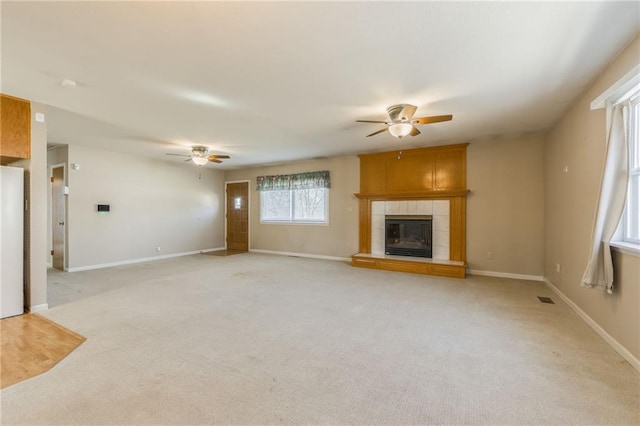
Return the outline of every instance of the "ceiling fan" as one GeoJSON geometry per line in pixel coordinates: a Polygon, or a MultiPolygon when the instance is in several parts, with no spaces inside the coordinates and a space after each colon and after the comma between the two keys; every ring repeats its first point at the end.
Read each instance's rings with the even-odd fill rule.
{"type": "Polygon", "coordinates": [[[191,155],[185,154],[179,154],[167,153],[167,155],[180,156],[185,156],[190,158],[184,161],[192,161],[196,164],[200,166],[207,164],[209,162],[218,163],[222,163],[222,159],[228,159],[231,157],[227,155],[209,155],[209,148],[205,146],[196,145],[191,147],[191,155]]]}
{"type": "Polygon", "coordinates": [[[397,138],[401,138],[408,135],[413,136],[418,136],[421,132],[414,126],[453,120],[451,115],[429,116],[426,117],[412,118],[418,107],[407,104],[399,104],[388,107],[387,110],[389,116],[389,120],[383,121],[361,120],[356,120],[356,122],[371,123],[385,123],[387,127],[367,135],[367,137],[373,136],[381,133],[387,131],[397,138]]]}

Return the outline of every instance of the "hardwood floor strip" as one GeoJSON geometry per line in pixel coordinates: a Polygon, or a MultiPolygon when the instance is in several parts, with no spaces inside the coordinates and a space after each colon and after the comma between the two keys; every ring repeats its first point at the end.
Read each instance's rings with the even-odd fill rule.
{"type": "Polygon", "coordinates": [[[86,338],[38,314],[27,314],[0,320],[0,361],[1,365],[0,376],[0,388],[4,388],[43,373],[49,370],[86,340],[86,338]]]}

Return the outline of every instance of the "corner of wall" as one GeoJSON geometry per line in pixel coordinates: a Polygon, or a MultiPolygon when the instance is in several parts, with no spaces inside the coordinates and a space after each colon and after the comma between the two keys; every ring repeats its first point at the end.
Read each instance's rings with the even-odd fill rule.
{"type": "MultiPolygon", "coordinates": [[[[544,143],[544,274],[549,285],[588,323],[635,367],[640,356],[640,315],[637,306],[639,292],[636,271],[635,278],[617,279],[620,293],[611,297],[604,297],[593,290],[581,288],[579,283],[588,258],[588,250],[600,187],[600,172],[604,165],[606,153],[606,119],[604,110],[591,110],[590,103],[639,63],[640,36],[637,36],[600,74],[589,88],[580,94],[545,136],[544,143]]],[[[630,277],[634,275],[633,262],[617,265],[616,276],[621,277],[630,277]]]]}

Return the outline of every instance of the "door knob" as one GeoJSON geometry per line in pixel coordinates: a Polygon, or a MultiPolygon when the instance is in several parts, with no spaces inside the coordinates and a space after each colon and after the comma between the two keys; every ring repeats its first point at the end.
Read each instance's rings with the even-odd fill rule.
{"type": "Polygon", "coordinates": [[[64,225],[64,221],[60,221],[62,222],[59,222],[59,225],[64,225]]]}

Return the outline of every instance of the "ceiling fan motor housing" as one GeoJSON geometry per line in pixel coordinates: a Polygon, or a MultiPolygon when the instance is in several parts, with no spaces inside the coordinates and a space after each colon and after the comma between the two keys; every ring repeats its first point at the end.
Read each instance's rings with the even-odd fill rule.
{"type": "Polygon", "coordinates": [[[406,107],[412,107],[412,105],[406,104],[400,104],[396,105],[393,105],[387,108],[388,114],[392,122],[405,122],[412,118],[403,113],[406,107]]]}
{"type": "Polygon", "coordinates": [[[193,146],[192,149],[192,154],[197,157],[206,157],[208,153],[208,148],[204,146],[193,146]]]}

